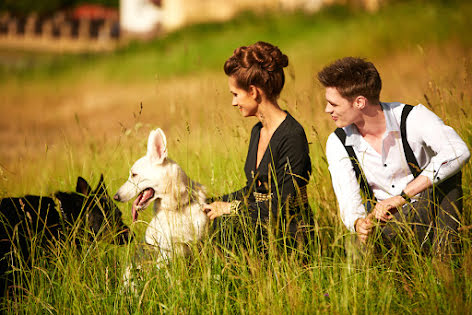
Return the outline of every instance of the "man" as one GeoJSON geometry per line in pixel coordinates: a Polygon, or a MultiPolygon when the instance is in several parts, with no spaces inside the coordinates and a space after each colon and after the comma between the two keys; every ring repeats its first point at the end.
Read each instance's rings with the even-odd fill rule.
{"type": "Polygon", "coordinates": [[[338,60],[322,69],[318,74],[318,79],[326,89],[327,106],[324,112],[329,113],[339,129],[327,139],[326,152],[334,190],[339,204],[342,221],[350,231],[355,232],[362,242],[366,242],[373,230],[375,219],[385,223],[380,225],[382,237],[391,242],[405,227],[398,222],[407,223],[422,244],[425,239],[430,239],[436,247],[449,240],[451,235],[457,233],[462,206],[461,169],[471,155],[465,143],[452,128],[444,124],[440,118],[421,104],[413,107],[400,103],[381,103],[379,99],[382,84],[378,71],[372,63],[359,58],[347,57],[338,60]],[[375,205],[370,213],[368,208],[371,204],[375,205]],[[372,203],[365,201],[370,198],[372,203]]]}

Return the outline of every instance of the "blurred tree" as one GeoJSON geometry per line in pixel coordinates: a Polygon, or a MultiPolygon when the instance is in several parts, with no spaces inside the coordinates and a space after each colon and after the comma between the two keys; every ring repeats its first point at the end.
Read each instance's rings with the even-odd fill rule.
{"type": "Polygon", "coordinates": [[[102,5],[107,7],[111,7],[118,8],[119,6],[119,0],[77,0],[73,1],[76,4],[74,5],[87,4],[97,4],[102,5]]]}

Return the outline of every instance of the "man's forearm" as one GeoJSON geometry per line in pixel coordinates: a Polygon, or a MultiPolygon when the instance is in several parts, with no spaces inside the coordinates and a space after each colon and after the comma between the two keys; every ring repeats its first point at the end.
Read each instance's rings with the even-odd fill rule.
{"type": "Polygon", "coordinates": [[[432,186],[432,182],[431,181],[428,177],[421,175],[418,176],[418,177],[413,180],[409,183],[407,185],[403,190],[403,191],[407,196],[412,197],[424,191],[432,186]]]}

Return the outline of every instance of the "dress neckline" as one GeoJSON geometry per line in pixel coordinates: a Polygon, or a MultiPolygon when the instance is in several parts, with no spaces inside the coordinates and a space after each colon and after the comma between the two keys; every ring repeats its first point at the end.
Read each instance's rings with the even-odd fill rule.
{"type": "Polygon", "coordinates": [[[269,142],[265,150],[259,163],[259,165],[257,165],[257,156],[259,143],[260,139],[260,135],[262,127],[262,123],[260,122],[258,123],[259,127],[257,131],[256,145],[255,154],[255,170],[257,171],[262,164],[271,146],[271,144],[277,133],[287,120],[290,115],[287,111],[283,111],[287,114],[283,121],[281,122],[272,135],[269,140],[269,142]]]}

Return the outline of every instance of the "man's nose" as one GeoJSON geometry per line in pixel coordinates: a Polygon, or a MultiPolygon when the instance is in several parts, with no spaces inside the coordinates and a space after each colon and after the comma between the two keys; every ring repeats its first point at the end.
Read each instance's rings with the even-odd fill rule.
{"type": "Polygon", "coordinates": [[[333,106],[332,108],[331,104],[327,103],[326,107],[325,108],[325,112],[328,113],[332,113],[333,111],[333,106]]]}

